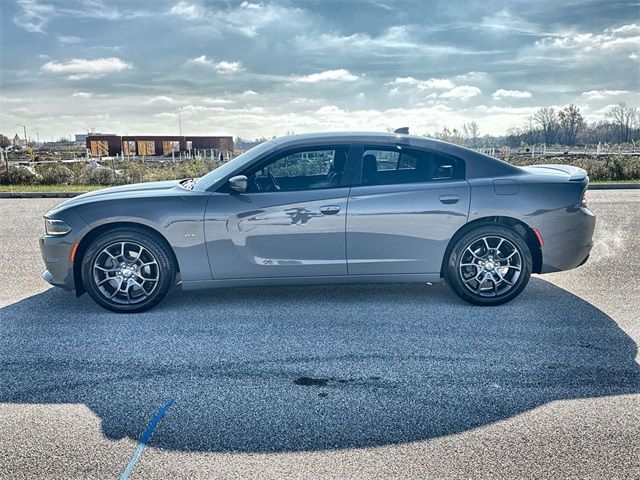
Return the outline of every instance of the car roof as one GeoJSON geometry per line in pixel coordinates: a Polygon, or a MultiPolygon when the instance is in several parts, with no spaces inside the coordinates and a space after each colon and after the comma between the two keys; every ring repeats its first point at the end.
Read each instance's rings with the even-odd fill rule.
{"type": "Polygon", "coordinates": [[[347,141],[362,142],[371,141],[389,143],[393,143],[404,140],[407,141],[411,140],[419,142],[443,144],[451,144],[437,140],[428,137],[413,135],[382,132],[354,131],[330,131],[326,132],[320,132],[299,134],[273,138],[274,143],[285,144],[305,143],[312,141],[320,140],[324,142],[337,141],[347,141]]]}

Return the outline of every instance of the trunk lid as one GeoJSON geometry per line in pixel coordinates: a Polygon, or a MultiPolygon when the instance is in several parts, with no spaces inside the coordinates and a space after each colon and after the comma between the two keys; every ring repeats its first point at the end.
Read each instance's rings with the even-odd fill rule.
{"type": "Polygon", "coordinates": [[[587,172],[581,168],[573,166],[560,164],[543,164],[539,165],[535,165],[526,167],[520,167],[531,173],[540,174],[561,175],[566,177],[567,181],[573,181],[577,182],[585,180],[587,177],[587,172]]]}

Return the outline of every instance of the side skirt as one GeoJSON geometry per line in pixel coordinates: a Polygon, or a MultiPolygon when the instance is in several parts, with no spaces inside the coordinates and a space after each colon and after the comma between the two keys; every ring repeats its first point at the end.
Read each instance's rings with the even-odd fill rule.
{"type": "Polygon", "coordinates": [[[279,285],[284,286],[307,285],[343,284],[374,283],[425,283],[427,282],[436,283],[442,280],[439,273],[431,274],[402,274],[380,275],[357,275],[335,276],[295,277],[271,277],[240,279],[203,280],[195,281],[182,281],[180,284],[183,290],[187,290],[215,288],[254,286],[272,286],[279,285]]]}

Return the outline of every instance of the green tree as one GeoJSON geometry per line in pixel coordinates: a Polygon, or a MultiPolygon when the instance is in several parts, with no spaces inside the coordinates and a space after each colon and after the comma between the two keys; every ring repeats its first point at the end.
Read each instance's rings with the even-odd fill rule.
{"type": "Polygon", "coordinates": [[[0,134],[0,147],[3,148],[9,147],[12,143],[10,139],[6,136],[2,134],[0,134]]]}

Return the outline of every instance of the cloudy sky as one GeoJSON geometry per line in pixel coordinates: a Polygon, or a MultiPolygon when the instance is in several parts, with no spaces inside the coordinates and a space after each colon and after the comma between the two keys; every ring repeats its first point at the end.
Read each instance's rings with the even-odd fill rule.
{"type": "Polygon", "coordinates": [[[412,133],[423,134],[477,120],[483,134],[502,134],[509,128],[521,126],[537,108],[577,103],[589,121],[602,118],[609,106],[620,101],[640,105],[640,4],[636,1],[453,1],[331,0],[243,2],[203,0],[0,0],[1,52],[0,131],[11,136],[19,130],[16,123],[27,124],[29,137],[39,131],[40,140],[92,130],[121,134],[178,134],[178,114],[185,134],[226,134],[248,138],[323,130],[382,130],[410,125],[412,133]]]}

